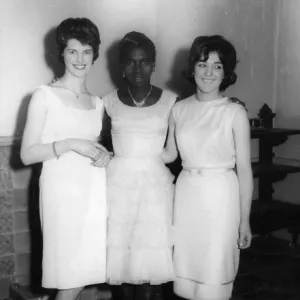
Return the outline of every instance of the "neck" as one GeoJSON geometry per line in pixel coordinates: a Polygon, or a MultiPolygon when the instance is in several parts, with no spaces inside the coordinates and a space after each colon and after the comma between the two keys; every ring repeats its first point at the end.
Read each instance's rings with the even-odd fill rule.
{"type": "Polygon", "coordinates": [[[139,101],[143,100],[146,95],[150,92],[152,87],[150,83],[139,87],[131,85],[128,85],[127,87],[135,101],[139,101]]]}
{"type": "Polygon", "coordinates": [[[197,90],[196,95],[196,99],[199,101],[211,101],[219,99],[225,97],[218,91],[210,93],[204,93],[198,89],[197,90]]]}
{"type": "Polygon", "coordinates": [[[82,93],[87,91],[86,84],[86,77],[79,77],[71,76],[70,74],[66,73],[60,78],[61,85],[62,84],[67,88],[77,93],[82,93]]]}

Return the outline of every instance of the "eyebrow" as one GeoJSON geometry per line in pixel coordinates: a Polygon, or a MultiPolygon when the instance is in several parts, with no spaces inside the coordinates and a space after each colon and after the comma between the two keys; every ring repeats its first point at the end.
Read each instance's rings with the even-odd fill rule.
{"type": "MultiPolygon", "coordinates": [[[[67,46],[67,50],[78,51],[78,49],[74,48],[68,48],[67,46]]],[[[82,50],[85,51],[93,51],[93,49],[84,49],[86,50],[82,50]]]]}
{"type": "MultiPolygon", "coordinates": [[[[199,60],[198,63],[208,62],[207,61],[207,60],[199,60]]],[[[217,61],[212,64],[222,64],[222,62],[221,61],[217,61]]]]}

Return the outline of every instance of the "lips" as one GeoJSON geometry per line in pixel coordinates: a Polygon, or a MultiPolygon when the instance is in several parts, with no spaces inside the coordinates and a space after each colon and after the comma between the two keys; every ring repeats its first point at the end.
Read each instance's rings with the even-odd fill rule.
{"type": "Polygon", "coordinates": [[[84,70],[86,67],[86,65],[73,65],[75,69],[80,70],[84,70]]]}
{"type": "Polygon", "coordinates": [[[214,82],[216,80],[214,79],[203,79],[201,80],[205,83],[208,83],[209,84],[214,82]]]}

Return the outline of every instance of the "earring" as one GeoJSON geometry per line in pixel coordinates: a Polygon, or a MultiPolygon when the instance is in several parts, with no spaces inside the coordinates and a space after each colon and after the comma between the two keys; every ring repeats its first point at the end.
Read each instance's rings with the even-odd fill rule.
{"type": "Polygon", "coordinates": [[[125,78],[125,75],[123,71],[122,73],[122,77],[125,78]]]}

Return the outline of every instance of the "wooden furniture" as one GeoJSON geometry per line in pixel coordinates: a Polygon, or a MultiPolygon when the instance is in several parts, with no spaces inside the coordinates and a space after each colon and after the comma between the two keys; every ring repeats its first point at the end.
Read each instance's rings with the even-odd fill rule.
{"type": "Polygon", "coordinates": [[[268,201],[272,200],[272,196],[273,192],[272,183],[281,180],[285,178],[287,174],[300,172],[300,167],[296,166],[277,164],[273,163],[273,147],[277,146],[284,143],[290,135],[300,135],[300,130],[296,129],[287,129],[273,128],[267,129],[261,128],[263,129],[251,129],[251,139],[259,139],[259,161],[252,164],[254,177],[259,177],[259,200],[264,201],[268,201]]]}
{"type": "Polygon", "coordinates": [[[300,167],[283,164],[275,164],[273,158],[274,158],[273,147],[283,144],[287,140],[289,136],[296,135],[300,135],[300,130],[295,129],[267,128],[251,129],[251,139],[259,139],[259,158],[258,162],[253,163],[253,176],[258,178],[258,201],[253,201],[253,204],[251,214],[251,226],[254,233],[258,233],[267,234],[275,230],[285,228],[289,229],[292,235],[292,239],[291,244],[294,245],[297,243],[300,225],[300,205],[291,204],[280,201],[274,200],[272,196],[273,192],[273,183],[284,179],[287,175],[287,174],[300,172],[300,167]]]}

